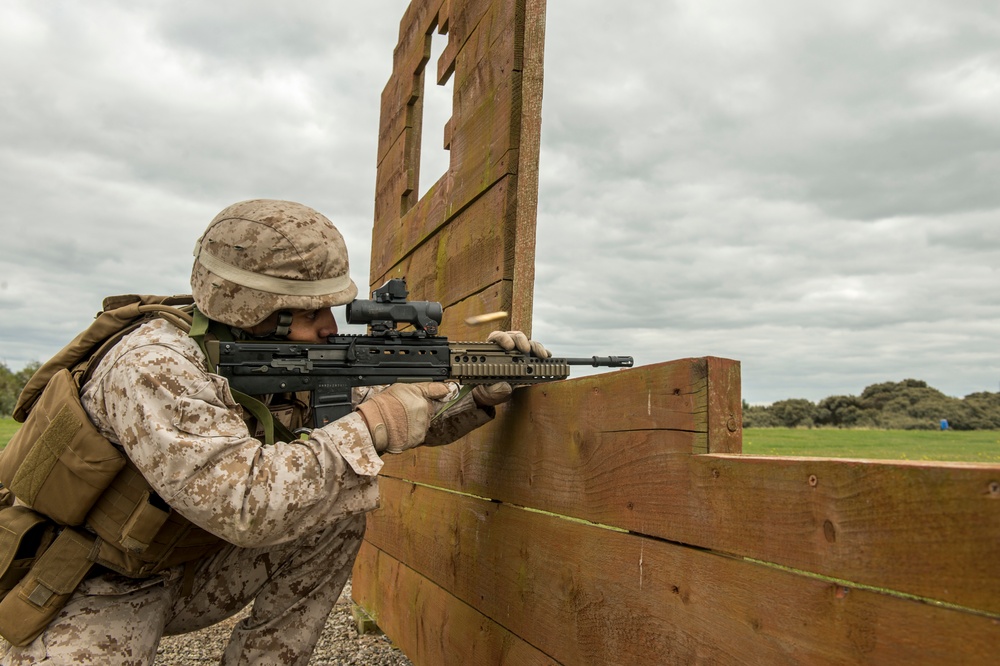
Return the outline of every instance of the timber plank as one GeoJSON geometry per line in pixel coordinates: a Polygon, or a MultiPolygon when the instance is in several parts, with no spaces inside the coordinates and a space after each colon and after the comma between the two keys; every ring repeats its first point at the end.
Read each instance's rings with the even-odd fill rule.
{"type": "MultiPolygon", "coordinates": [[[[401,136],[391,149],[377,171],[376,179],[375,218],[375,230],[383,229],[389,227],[398,221],[401,215],[401,203],[403,198],[410,190],[414,176],[409,170],[410,165],[406,161],[406,155],[407,145],[405,136],[401,136]]],[[[376,251],[375,239],[373,234],[373,258],[376,251]]]]}
{"type": "MultiPolygon", "coordinates": [[[[447,208],[453,212],[462,209],[507,174],[515,172],[517,163],[515,150],[519,142],[520,114],[520,97],[515,97],[513,93],[520,90],[520,72],[514,70],[514,5],[510,3],[496,3],[476,29],[474,39],[468,40],[457,61],[453,114],[447,128],[450,163],[449,172],[438,181],[447,180],[447,208]],[[494,25],[498,19],[502,24],[499,28],[494,25]]],[[[403,131],[410,141],[419,135],[418,121],[412,120],[403,131]]],[[[537,183],[531,199],[537,198],[537,183]]],[[[540,107],[541,89],[536,102],[540,107]]],[[[534,226],[534,216],[529,222],[534,226]]]]}
{"type": "MultiPolygon", "coordinates": [[[[390,205],[378,205],[375,211],[380,214],[373,232],[373,240],[371,254],[371,275],[376,277],[375,281],[391,270],[393,266],[445,224],[448,218],[451,181],[447,172],[415,205],[400,216],[400,205],[393,209],[390,205]]],[[[387,197],[386,202],[393,200],[387,197]]]]}
{"type": "Polygon", "coordinates": [[[993,618],[808,577],[791,572],[638,535],[615,531],[532,511],[387,478],[381,482],[382,508],[368,515],[367,540],[561,663],[653,664],[666,663],[781,664],[989,663],[1000,638],[1000,622],[993,618]]]}
{"type": "Polygon", "coordinates": [[[492,330],[511,330],[508,319],[491,322],[486,325],[467,325],[464,320],[471,316],[500,311],[510,311],[510,291],[508,281],[501,281],[490,285],[486,288],[450,306],[445,311],[441,328],[441,334],[454,341],[477,341],[484,340],[492,330]]]}
{"type": "Polygon", "coordinates": [[[378,276],[385,274],[399,261],[441,227],[452,217],[454,211],[451,207],[451,172],[446,172],[436,184],[424,194],[416,204],[400,217],[399,208],[379,207],[376,211],[384,213],[376,218],[377,222],[373,232],[371,267],[371,274],[378,276]]]}
{"type": "Polygon", "coordinates": [[[394,61],[394,67],[407,58],[414,49],[419,47],[415,46],[430,29],[433,21],[439,10],[443,0],[411,0],[408,4],[400,21],[397,44],[393,51],[394,61]]]}
{"type": "Polygon", "coordinates": [[[709,381],[707,406],[709,427],[708,446],[706,450],[696,453],[742,453],[742,411],[741,388],[741,365],[710,358],[708,362],[709,381]]]}
{"type": "Polygon", "coordinates": [[[464,2],[449,3],[448,14],[449,18],[448,27],[449,41],[438,62],[438,81],[442,84],[454,73],[459,52],[464,49],[469,39],[476,31],[480,21],[485,13],[490,10],[493,0],[468,0],[464,2]]]}
{"type": "Polygon", "coordinates": [[[468,41],[476,31],[483,17],[497,1],[502,2],[507,2],[511,0],[466,0],[462,2],[454,2],[450,8],[449,34],[454,42],[454,48],[449,43],[449,50],[453,50],[456,55],[465,48],[468,41]]]}
{"type": "Polygon", "coordinates": [[[438,14],[437,29],[438,33],[443,35],[448,33],[450,28],[450,20],[452,0],[443,0],[440,7],[438,14]]]}
{"type": "MultiPolygon", "coordinates": [[[[510,199],[506,182],[501,182],[472,203],[465,213],[457,216],[426,239],[408,255],[395,259],[396,254],[403,251],[403,246],[397,245],[392,235],[387,236],[385,242],[373,247],[372,270],[373,284],[381,284],[390,277],[406,277],[411,299],[437,301],[449,306],[504,278],[505,244],[506,240],[505,227],[511,223],[510,199]],[[375,270],[388,265],[390,269],[380,275],[375,270]]],[[[407,232],[400,227],[397,236],[406,236],[407,232]]]]}
{"type": "MultiPolygon", "coordinates": [[[[515,24],[515,5],[519,7],[524,3],[499,2],[472,8],[487,14],[481,25],[477,19],[472,49],[456,51],[456,72],[454,117],[449,126],[451,150],[458,149],[452,160],[461,177],[467,169],[475,178],[458,178],[461,185],[455,192],[462,195],[453,205],[459,209],[503,174],[508,172],[506,152],[516,148],[519,135],[519,96],[513,98],[511,90],[520,90],[521,71],[515,71],[515,39],[521,39],[522,27],[515,24]],[[517,78],[516,89],[511,82],[517,78]]],[[[393,75],[383,91],[377,164],[392,169],[403,168],[386,160],[393,145],[404,135],[411,144],[418,144],[420,132],[419,103],[412,104],[421,94],[425,81],[425,66],[429,53],[429,41],[425,43],[416,38],[417,29],[413,27],[398,47],[393,75]]],[[[428,23],[427,13],[419,13],[413,25],[428,23]]],[[[448,46],[458,41],[467,44],[453,29],[448,46]]],[[[470,17],[463,11],[459,26],[464,25],[470,17]]],[[[410,160],[415,149],[412,145],[406,154],[410,160]]],[[[540,108],[541,89],[536,102],[540,108]]],[[[416,191],[415,181],[409,184],[416,191]]],[[[469,3],[459,3],[460,8],[469,3]]]]}
{"type": "Polygon", "coordinates": [[[408,275],[414,297],[432,298],[450,306],[493,284],[501,285],[505,309],[511,312],[511,324],[530,334],[534,268],[534,229],[537,206],[537,173],[540,126],[542,41],[544,36],[544,2],[533,0],[532,21],[525,22],[525,2],[424,3],[410,9],[401,24],[400,41],[395,54],[396,70],[383,92],[371,273],[373,287],[394,276],[408,275]],[[416,36],[440,19],[440,12],[447,13],[450,42],[463,45],[455,54],[456,81],[455,108],[448,126],[451,167],[420,201],[415,200],[419,178],[420,103],[412,104],[424,73],[408,74],[414,67],[422,67],[426,51],[416,36]],[[450,225],[461,224],[470,229],[463,216],[483,216],[481,236],[470,235],[464,254],[472,262],[448,262],[449,277],[440,274],[441,248],[455,249],[457,234],[447,232],[450,225]],[[521,84],[526,38],[532,42],[532,109],[530,149],[522,155],[517,147],[522,140],[521,84]],[[483,238],[491,249],[500,229],[503,255],[498,274],[486,269],[491,263],[481,261],[489,251],[468,252],[483,238]],[[421,272],[447,285],[448,296],[428,295],[429,290],[416,286],[414,275],[421,272]],[[527,171],[524,180],[510,177],[522,167],[527,171]],[[484,212],[480,199],[491,209],[484,212]]]}
{"type": "MultiPolygon", "coordinates": [[[[405,187],[403,191],[399,211],[400,216],[417,204],[419,197],[420,153],[423,124],[423,104],[419,94],[417,101],[407,106],[406,126],[401,140],[404,146],[403,153],[403,171],[406,175],[405,187]]],[[[416,90],[423,90],[424,73],[421,71],[414,76],[416,90]]]]}
{"type": "Polygon", "coordinates": [[[546,655],[435,584],[366,541],[362,543],[352,574],[352,596],[407,655],[415,664],[497,664],[530,666],[556,663],[546,655]]]}
{"type": "Polygon", "coordinates": [[[422,79],[417,79],[430,55],[428,35],[436,21],[442,8],[443,0],[413,0],[408,6],[400,23],[399,38],[393,54],[393,72],[383,91],[381,101],[379,139],[376,163],[381,164],[387,151],[396,141],[408,124],[407,108],[422,92],[422,79]]]}
{"type": "Polygon", "coordinates": [[[514,12],[506,2],[495,6],[507,8],[498,16],[494,17],[491,11],[489,21],[485,19],[477,32],[477,50],[466,47],[459,55],[455,73],[452,146],[453,160],[457,169],[480,173],[488,166],[496,164],[505,153],[518,147],[520,120],[520,84],[521,72],[516,70],[514,52],[516,25],[514,12]],[[484,31],[485,26],[493,26],[489,32],[484,31]]]}
{"type": "Polygon", "coordinates": [[[689,517],[674,532],[680,540],[710,531],[712,547],[835,577],[1000,614],[1000,566],[995,558],[1000,540],[1000,499],[990,495],[989,488],[1000,475],[1000,467],[981,464],[901,462],[750,457],[711,455],[692,459],[688,472],[688,489],[693,500],[689,517]]]}
{"type": "Polygon", "coordinates": [[[929,463],[689,454],[706,446],[708,386],[713,370],[726,368],[724,362],[699,358],[520,389],[510,405],[502,406],[497,420],[447,448],[418,450],[387,459],[384,474],[599,523],[678,542],[1000,614],[1000,567],[995,559],[1000,538],[1000,496],[989,491],[1000,478],[1000,467],[973,463],[929,463]]]}
{"type": "MultiPolygon", "coordinates": [[[[491,497],[590,520],[569,510],[588,499],[562,487],[547,488],[545,474],[530,484],[532,467],[543,462],[549,471],[561,470],[558,475],[581,480],[607,479],[610,485],[632,486],[638,479],[651,478],[669,467],[666,463],[673,457],[685,458],[707,436],[708,424],[704,406],[708,388],[708,359],[682,360],[516,389],[512,402],[499,406],[497,419],[448,447],[416,449],[385,458],[382,475],[407,478],[468,493],[491,497]],[[630,437],[642,439],[624,447],[630,437]]],[[[602,518],[613,516],[609,508],[602,518]]],[[[598,354],[614,351],[595,349],[598,354]]]]}
{"type": "MultiPolygon", "coordinates": [[[[524,0],[514,2],[493,2],[481,8],[484,10],[474,30],[467,38],[459,52],[456,62],[456,78],[454,84],[456,90],[465,89],[476,85],[475,81],[469,82],[473,76],[482,81],[482,70],[491,70],[498,69],[507,73],[520,68],[514,66],[514,46],[522,37],[515,32],[524,27],[517,24],[515,18],[518,13],[523,11],[524,0]],[[509,62],[510,67],[503,65],[509,62]],[[484,64],[493,61],[491,65],[484,64]]],[[[493,86],[478,86],[483,90],[489,90],[493,86]]]]}
{"type": "Polygon", "coordinates": [[[531,336],[532,325],[537,205],[541,135],[545,15],[546,7],[545,0],[528,0],[518,6],[517,27],[515,31],[515,69],[520,69],[518,102],[519,114],[511,120],[511,143],[518,146],[516,201],[513,247],[513,309],[511,313],[512,327],[531,336]]]}
{"type": "Polygon", "coordinates": [[[406,109],[412,90],[412,77],[404,77],[395,72],[387,82],[381,95],[380,110],[380,125],[376,161],[376,165],[380,170],[383,165],[391,166],[390,162],[385,164],[385,158],[392,146],[396,144],[402,135],[405,126],[406,116],[406,109]]]}

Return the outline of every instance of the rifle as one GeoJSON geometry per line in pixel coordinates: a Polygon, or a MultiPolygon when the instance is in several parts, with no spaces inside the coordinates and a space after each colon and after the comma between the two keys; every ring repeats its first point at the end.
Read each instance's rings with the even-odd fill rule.
{"type": "Polygon", "coordinates": [[[368,335],[340,334],[329,337],[327,344],[303,344],[294,342],[252,340],[230,341],[207,341],[206,346],[217,373],[229,380],[231,388],[252,395],[310,391],[314,427],[321,427],[352,412],[352,389],[356,387],[408,382],[434,382],[452,380],[466,385],[506,382],[516,385],[541,383],[567,378],[572,365],[625,368],[634,366],[632,356],[544,359],[516,351],[505,351],[492,342],[451,342],[436,333],[444,312],[440,303],[428,301],[407,301],[405,279],[395,278],[374,291],[372,300],[356,299],[346,307],[347,323],[369,325],[368,335]],[[413,330],[399,331],[398,324],[409,324],[413,330]]]}

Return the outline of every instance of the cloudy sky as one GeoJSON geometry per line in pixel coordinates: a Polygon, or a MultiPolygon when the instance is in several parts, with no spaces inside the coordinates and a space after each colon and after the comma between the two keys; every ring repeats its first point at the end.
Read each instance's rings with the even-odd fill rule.
{"type": "MultiPolygon", "coordinates": [[[[837,3],[766,0],[548,0],[534,335],[559,355],[632,354],[640,365],[690,356],[720,355],[742,361],[744,398],[752,403],[858,393],[871,383],[917,377],[953,396],[1000,388],[1000,10],[995,1],[843,0],[837,3]]],[[[187,292],[193,242],[215,214],[229,203],[258,196],[299,200],[334,218],[352,249],[352,272],[359,285],[367,282],[380,93],[389,75],[404,0],[359,3],[163,0],[137,3],[6,0],[0,8],[0,231],[0,359],[13,369],[48,357],[89,322],[105,294],[187,292]]]]}

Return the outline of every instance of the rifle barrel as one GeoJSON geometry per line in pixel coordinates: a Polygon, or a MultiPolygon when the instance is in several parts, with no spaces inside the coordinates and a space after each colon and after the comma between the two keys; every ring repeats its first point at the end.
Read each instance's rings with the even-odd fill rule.
{"type": "Polygon", "coordinates": [[[586,365],[594,367],[633,367],[633,357],[629,356],[591,356],[593,357],[575,358],[565,358],[560,360],[569,365],[586,365]]]}

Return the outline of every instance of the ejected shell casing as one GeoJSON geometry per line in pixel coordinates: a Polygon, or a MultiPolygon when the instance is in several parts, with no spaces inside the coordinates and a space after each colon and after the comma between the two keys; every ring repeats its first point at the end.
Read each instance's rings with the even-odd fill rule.
{"type": "Polygon", "coordinates": [[[508,313],[504,311],[497,311],[495,312],[487,313],[468,317],[464,320],[467,325],[478,325],[504,319],[508,316],[508,313]]]}

